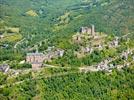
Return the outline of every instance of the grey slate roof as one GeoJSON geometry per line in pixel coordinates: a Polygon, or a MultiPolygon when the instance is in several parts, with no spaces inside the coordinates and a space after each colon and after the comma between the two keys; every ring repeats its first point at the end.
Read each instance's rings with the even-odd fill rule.
{"type": "Polygon", "coordinates": [[[27,56],[44,56],[44,54],[42,53],[27,53],[27,56]]]}
{"type": "Polygon", "coordinates": [[[0,66],[0,71],[3,72],[7,72],[9,69],[9,65],[5,64],[1,65],[0,66]]]}

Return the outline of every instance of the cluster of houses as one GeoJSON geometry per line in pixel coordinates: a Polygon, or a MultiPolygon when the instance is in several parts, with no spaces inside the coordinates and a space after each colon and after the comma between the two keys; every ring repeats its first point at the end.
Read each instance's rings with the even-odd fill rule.
{"type": "MultiPolygon", "coordinates": [[[[83,41],[83,38],[88,38],[87,41],[89,38],[88,45],[86,47],[82,46],[81,47],[79,51],[77,52],[76,53],[77,56],[82,54],[91,53],[95,50],[94,49],[102,50],[105,46],[109,46],[107,47],[112,48],[114,47],[115,48],[119,46],[119,38],[117,37],[112,41],[111,41],[106,44],[105,43],[105,37],[107,37],[107,35],[105,34],[99,34],[96,32],[95,31],[95,27],[93,24],[90,29],[90,27],[81,27],[80,31],[75,35],[72,37],[74,41],[78,43],[79,42],[83,41]]],[[[48,47],[48,49],[43,53],[36,52],[34,53],[27,53],[26,58],[26,62],[32,65],[32,69],[34,70],[38,70],[39,69],[43,66],[43,62],[51,61],[54,58],[63,57],[65,51],[61,49],[55,49],[55,47],[48,47]]],[[[103,70],[108,71],[112,71],[110,70],[116,67],[112,64],[108,64],[113,60],[111,59],[107,59],[94,66],[93,67],[92,69],[95,71],[99,71],[99,70],[101,71],[103,70]]],[[[129,54],[133,55],[132,51],[129,50],[125,51],[119,56],[126,59],[124,60],[127,60],[129,55],[129,54]]],[[[5,64],[1,65],[0,66],[0,71],[5,72],[3,73],[7,73],[10,69],[9,65],[5,64]]],[[[2,34],[1,36],[0,34],[0,38],[3,38],[2,34]]],[[[19,31],[19,29],[12,29],[15,30],[19,31]]],[[[133,57],[133,62],[134,60],[134,55],[133,57]]],[[[118,67],[120,67],[119,65],[118,67]]],[[[87,69],[88,71],[88,68],[87,69]]]]}
{"type": "MultiPolygon", "coordinates": [[[[128,49],[127,51],[123,51],[122,55],[120,56],[126,60],[128,60],[128,57],[129,55],[133,55],[133,50],[128,49]]],[[[133,56],[134,57],[134,56],[133,56]]],[[[134,58],[133,58],[134,59],[134,58]]]]}
{"type": "Polygon", "coordinates": [[[9,65],[7,64],[1,64],[0,67],[0,72],[5,73],[3,74],[7,74],[11,76],[13,75],[13,76],[17,75],[23,71],[21,70],[17,70],[11,69],[9,65]]]}
{"type": "Polygon", "coordinates": [[[64,50],[58,49],[54,51],[50,51],[46,53],[47,54],[37,52],[33,53],[27,53],[26,60],[26,62],[31,64],[32,65],[32,69],[35,70],[37,70],[41,68],[43,64],[43,62],[49,61],[53,58],[55,58],[62,57],[64,54],[64,50]]]}
{"type": "MultiPolygon", "coordinates": [[[[48,48],[45,53],[39,53],[38,51],[34,53],[27,53],[26,57],[26,61],[23,61],[19,64],[22,64],[26,62],[27,63],[31,64],[32,65],[32,69],[34,70],[38,70],[39,69],[43,66],[43,62],[50,61],[52,60],[50,59],[61,57],[64,55],[64,50],[60,49],[54,49],[54,47],[48,47],[48,48]]],[[[16,75],[20,72],[22,71],[10,69],[10,66],[7,64],[1,64],[0,67],[0,72],[6,73],[10,72],[15,75],[16,75]]]]}
{"type": "Polygon", "coordinates": [[[133,63],[134,61],[134,57],[132,52],[129,52],[129,50],[126,51],[125,51],[120,55],[121,59],[122,57],[126,58],[124,60],[124,64],[118,65],[110,64],[108,64],[114,60],[110,59],[109,60],[107,59],[103,61],[96,66],[97,69],[101,71],[105,70],[106,71],[111,72],[113,68],[122,69],[120,68],[126,67],[130,67],[128,66],[132,63],[127,61],[128,59],[129,54],[131,54],[132,60],[133,63]]]}
{"type": "Polygon", "coordinates": [[[122,52],[120,56],[118,57],[122,58],[126,58],[124,60],[124,64],[120,65],[115,65],[111,63],[112,61],[117,60],[112,58],[105,59],[105,60],[101,62],[96,65],[95,65],[88,67],[84,67],[80,68],[80,72],[86,72],[84,73],[91,71],[104,71],[111,72],[113,68],[114,69],[115,68],[120,69],[124,67],[129,67],[131,63],[134,62],[134,55],[133,50],[128,50],[130,49],[127,50],[122,52]],[[131,55],[132,59],[132,62],[130,62],[126,61],[128,60],[128,56],[131,55]]]}
{"type": "Polygon", "coordinates": [[[108,46],[110,48],[117,48],[119,45],[119,38],[117,37],[115,37],[115,39],[107,43],[106,42],[107,35],[103,33],[95,32],[95,27],[93,24],[90,29],[90,27],[82,27],[79,32],[76,33],[78,34],[73,35],[72,38],[75,43],[79,43],[84,44],[86,43],[86,46],[83,46],[81,45],[80,49],[74,53],[76,54],[78,58],[87,53],[92,53],[95,49],[99,50],[103,50],[104,48],[104,47],[108,46]]]}
{"type": "Polygon", "coordinates": [[[119,46],[119,38],[117,36],[115,39],[108,44],[109,48],[110,48],[114,47],[115,48],[119,46]]]}
{"type": "MultiPolygon", "coordinates": [[[[47,54],[45,55],[46,54],[35,52],[37,53],[28,53],[26,57],[26,62],[31,64],[32,65],[32,69],[35,70],[37,70],[41,68],[43,64],[43,62],[53,58],[60,57],[62,57],[64,54],[64,50],[56,50],[58,51],[53,51],[55,52],[47,54]]],[[[109,59],[104,60],[96,65],[94,65],[91,67],[92,66],[88,67],[85,67],[80,69],[81,72],[96,71],[104,71],[111,72],[113,68],[115,68],[120,69],[124,67],[128,67],[130,64],[130,62],[127,62],[122,65],[117,65],[111,64],[109,63],[113,61],[116,59],[111,58],[107,58],[109,59]]],[[[6,73],[11,72],[15,75],[17,75],[20,71],[21,73],[21,70],[19,71],[20,70],[16,71],[9,68],[11,67],[7,64],[4,64],[0,65],[0,72],[6,73]]],[[[132,63],[134,60],[134,55],[133,50],[129,50],[129,49],[127,50],[122,52],[120,56],[118,57],[125,58],[124,60],[126,61],[128,60],[128,56],[131,55],[132,57],[132,63]]]]}
{"type": "Polygon", "coordinates": [[[82,47],[81,50],[82,51],[84,52],[82,53],[92,53],[93,52],[93,48],[89,46],[85,47],[86,48],[82,47]]]}
{"type": "Polygon", "coordinates": [[[114,67],[113,65],[111,66],[109,66],[109,63],[113,60],[109,59],[107,59],[99,63],[96,67],[98,70],[103,71],[103,70],[108,71],[112,71],[110,69],[114,67]]]}

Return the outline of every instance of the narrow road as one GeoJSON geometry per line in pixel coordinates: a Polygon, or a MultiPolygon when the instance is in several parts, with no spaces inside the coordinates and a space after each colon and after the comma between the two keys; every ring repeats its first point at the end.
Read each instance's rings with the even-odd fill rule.
{"type": "Polygon", "coordinates": [[[53,65],[45,64],[42,65],[46,67],[44,68],[55,68],[66,69],[69,68],[67,69],[71,69],[71,67],[61,67],[53,65]]]}
{"type": "Polygon", "coordinates": [[[23,39],[19,41],[14,45],[14,49],[18,48],[17,47],[17,45],[21,44],[21,41],[22,43],[25,39],[26,38],[23,39]]]}

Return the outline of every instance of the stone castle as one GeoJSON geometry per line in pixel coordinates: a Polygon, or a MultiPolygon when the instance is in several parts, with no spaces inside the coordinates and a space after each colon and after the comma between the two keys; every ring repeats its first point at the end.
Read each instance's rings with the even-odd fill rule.
{"type": "Polygon", "coordinates": [[[93,35],[95,35],[95,28],[93,24],[90,29],[90,27],[81,27],[80,32],[80,33],[85,34],[85,33],[93,35]]]}
{"type": "Polygon", "coordinates": [[[96,36],[95,27],[93,24],[90,29],[90,27],[81,27],[80,31],[78,32],[76,32],[78,33],[72,36],[74,42],[81,42],[82,38],[85,37],[89,37],[87,38],[96,36]]]}

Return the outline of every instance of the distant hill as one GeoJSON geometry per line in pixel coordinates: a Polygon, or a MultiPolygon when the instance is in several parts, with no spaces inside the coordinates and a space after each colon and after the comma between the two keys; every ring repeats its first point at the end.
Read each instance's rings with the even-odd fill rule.
{"type": "MultiPolygon", "coordinates": [[[[51,31],[51,27],[55,22],[56,18],[63,14],[65,12],[71,11],[72,13],[72,21],[71,25],[76,24],[80,26],[84,25],[95,24],[100,31],[105,31],[111,33],[119,34],[123,34],[134,31],[133,30],[133,25],[134,21],[133,16],[133,9],[134,11],[133,5],[133,1],[131,0],[111,0],[113,1],[107,0],[91,0],[89,3],[88,0],[83,0],[83,2],[80,0],[72,0],[74,1],[68,0],[63,0],[65,1],[59,0],[48,0],[50,1],[44,0],[37,0],[39,1],[31,0],[22,1],[12,0],[14,1],[7,0],[3,0],[0,2],[1,8],[1,12],[0,16],[1,20],[4,20],[7,25],[16,26],[21,26],[23,30],[22,33],[29,33],[29,30],[35,33],[35,32],[39,31],[38,34],[43,31],[47,30],[51,31]],[[27,16],[24,16],[24,13],[30,10],[33,9],[32,12],[31,13],[35,15],[39,14],[39,18],[31,18],[27,16]],[[83,16],[76,20],[73,18],[82,14],[83,16]],[[34,30],[30,30],[31,28],[34,30]],[[34,12],[33,11],[36,11],[36,13],[34,12]]],[[[73,29],[74,31],[74,26],[73,29]]]]}

